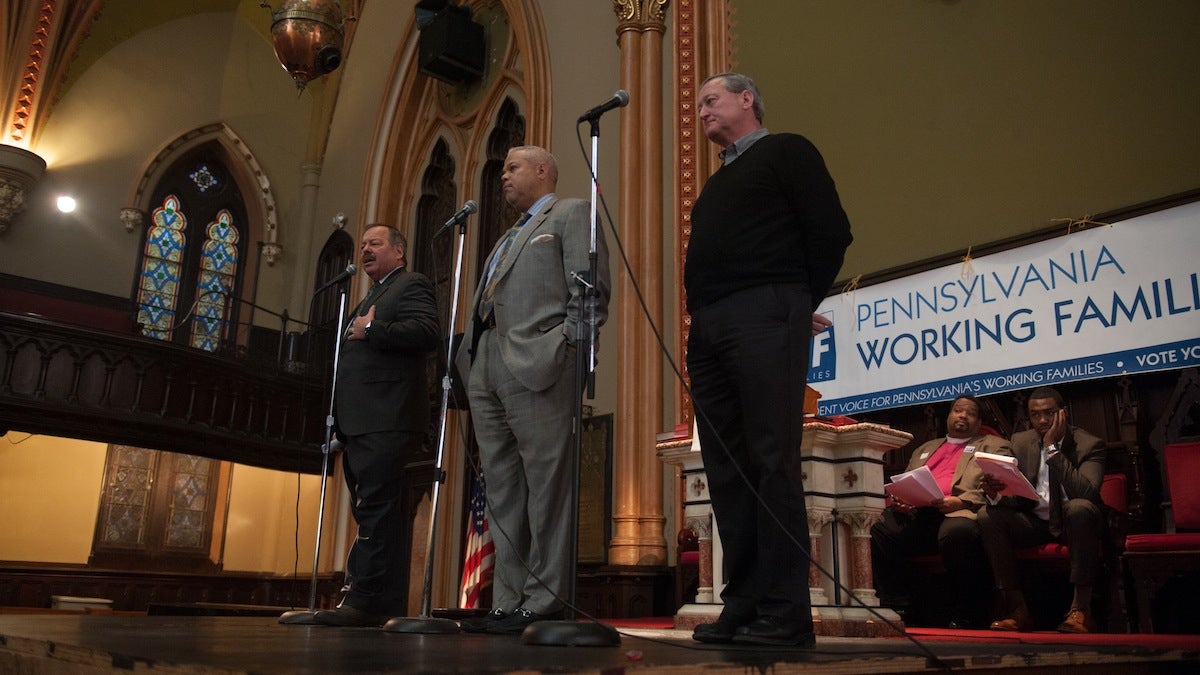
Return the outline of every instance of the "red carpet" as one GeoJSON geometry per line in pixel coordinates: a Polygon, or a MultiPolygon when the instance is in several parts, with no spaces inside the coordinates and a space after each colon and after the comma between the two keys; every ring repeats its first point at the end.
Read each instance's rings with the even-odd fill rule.
{"type": "Polygon", "coordinates": [[[624,618],[602,619],[600,620],[616,628],[662,629],[670,629],[674,627],[674,621],[672,617],[641,617],[637,618],[624,618]]]}
{"type": "Polygon", "coordinates": [[[1136,646],[1160,649],[1183,649],[1200,650],[1200,635],[1166,634],[1087,634],[1079,635],[1045,631],[1022,633],[1008,633],[985,630],[958,630],[914,627],[907,630],[909,634],[920,639],[928,640],[947,641],[1014,643],[1136,646]]]}
{"type": "MultiPolygon", "coordinates": [[[[907,630],[910,635],[925,640],[1016,644],[1025,643],[1048,644],[1138,646],[1156,649],[1184,649],[1200,651],[1200,635],[1168,634],[1093,634],[1077,635],[1046,631],[1023,633],[1006,633],[987,630],[958,630],[914,627],[907,630]]],[[[603,618],[604,622],[616,628],[669,629],[674,627],[673,617],[603,618]]]]}

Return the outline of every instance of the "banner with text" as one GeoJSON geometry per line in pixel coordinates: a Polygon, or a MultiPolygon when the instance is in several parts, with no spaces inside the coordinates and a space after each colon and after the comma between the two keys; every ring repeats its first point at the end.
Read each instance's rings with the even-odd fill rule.
{"type": "Polygon", "coordinates": [[[981,395],[1072,381],[1200,365],[1200,201],[1105,226],[1101,226],[826,298],[817,311],[833,320],[834,326],[813,339],[808,383],[821,393],[818,413],[829,417],[948,400],[962,393],[981,395]]]}

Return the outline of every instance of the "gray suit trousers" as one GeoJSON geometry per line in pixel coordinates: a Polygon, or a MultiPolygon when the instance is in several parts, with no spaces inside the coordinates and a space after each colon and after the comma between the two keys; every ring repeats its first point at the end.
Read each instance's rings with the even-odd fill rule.
{"type": "Polygon", "coordinates": [[[534,392],[521,385],[504,362],[496,330],[485,330],[481,336],[469,380],[469,401],[487,486],[488,515],[495,547],[495,566],[492,607],[511,612],[520,607],[543,615],[562,609],[569,580],[570,547],[573,541],[570,501],[573,495],[571,427],[575,399],[579,395],[574,378],[574,349],[568,349],[559,380],[546,390],[534,392]]]}

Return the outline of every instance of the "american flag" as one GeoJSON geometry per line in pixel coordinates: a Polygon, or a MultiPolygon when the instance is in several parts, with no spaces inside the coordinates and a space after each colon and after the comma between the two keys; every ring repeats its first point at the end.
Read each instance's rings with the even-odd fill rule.
{"type": "Polygon", "coordinates": [[[460,598],[460,608],[479,608],[480,597],[484,589],[491,584],[494,565],[494,546],[485,513],[486,499],[485,481],[482,473],[476,473],[476,478],[473,482],[470,503],[470,518],[465,549],[460,598]]]}

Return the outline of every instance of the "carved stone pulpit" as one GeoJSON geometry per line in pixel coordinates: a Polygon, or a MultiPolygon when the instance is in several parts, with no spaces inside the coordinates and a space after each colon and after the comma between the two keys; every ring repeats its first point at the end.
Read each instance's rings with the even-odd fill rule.
{"type": "MultiPolygon", "coordinates": [[[[891,621],[900,622],[893,611],[880,607],[873,586],[870,553],[870,528],[879,518],[884,506],[883,454],[912,440],[911,434],[882,425],[867,423],[832,424],[814,419],[805,423],[801,452],[812,557],[838,581],[837,585],[813,566],[808,574],[815,630],[821,635],[870,636],[893,633],[861,605],[873,607],[891,621]]],[[[713,518],[698,441],[661,443],[657,451],[664,462],[679,467],[682,477],[684,521],[699,537],[699,589],[695,602],[681,607],[675,617],[676,628],[688,628],[714,619],[721,611],[720,593],[724,586],[720,537],[713,518]]]]}

